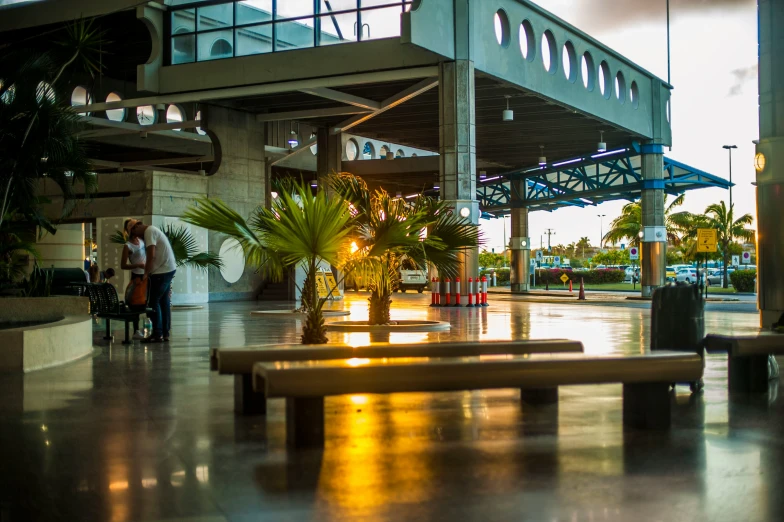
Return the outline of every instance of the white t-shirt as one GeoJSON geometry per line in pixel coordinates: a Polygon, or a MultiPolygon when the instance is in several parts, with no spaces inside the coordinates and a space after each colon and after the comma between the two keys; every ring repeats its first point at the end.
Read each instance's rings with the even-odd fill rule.
{"type": "Polygon", "coordinates": [[[146,247],[155,246],[155,255],[153,260],[151,274],[165,274],[176,270],[176,261],[170,244],[164,233],[156,227],[152,226],[148,226],[144,233],[144,242],[146,247]]]}
{"type": "MultiPolygon", "coordinates": [[[[146,264],[146,256],[145,243],[140,238],[138,246],[129,240],[126,244],[129,250],[128,261],[131,264],[146,264]]],[[[135,268],[131,270],[132,274],[144,275],[144,268],[135,268]]]]}

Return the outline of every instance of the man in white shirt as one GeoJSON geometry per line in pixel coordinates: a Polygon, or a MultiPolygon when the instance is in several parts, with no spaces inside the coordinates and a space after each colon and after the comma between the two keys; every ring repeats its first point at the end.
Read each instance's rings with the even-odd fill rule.
{"type": "Polygon", "coordinates": [[[148,314],[153,326],[153,333],[143,341],[147,342],[168,342],[171,328],[171,314],[170,291],[176,268],[176,262],[171,245],[163,232],[155,226],[145,225],[139,221],[129,228],[130,235],[143,239],[146,249],[146,261],[143,278],[149,277],[150,283],[148,305],[153,311],[148,314]]]}

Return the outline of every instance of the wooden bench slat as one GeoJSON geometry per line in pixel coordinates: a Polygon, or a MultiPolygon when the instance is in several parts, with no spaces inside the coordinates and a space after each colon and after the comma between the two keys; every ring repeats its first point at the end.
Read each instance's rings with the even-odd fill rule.
{"type": "Polygon", "coordinates": [[[613,383],[686,382],[699,380],[703,373],[703,360],[698,354],[658,351],[651,354],[619,357],[587,356],[571,354],[541,355],[503,359],[457,358],[399,359],[359,361],[343,360],[274,363],[258,363],[254,365],[254,389],[266,392],[266,397],[316,397],[360,393],[424,392],[508,388],[546,388],[564,385],[613,383]]]}
{"type": "Polygon", "coordinates": [[[397,357],[433,357],[470,356],[504,354],[559,353],[583,353],[582,342],[563,339],[536,340],[465,342],[454,343],[382,344],[358,347],[346,345],[311,345],[265,346],[228,349],[214,349],[214,355],[219,373],[224,374],[252,374],[254,364],[258,362],[325,360],[334,359],[397,357]]]}

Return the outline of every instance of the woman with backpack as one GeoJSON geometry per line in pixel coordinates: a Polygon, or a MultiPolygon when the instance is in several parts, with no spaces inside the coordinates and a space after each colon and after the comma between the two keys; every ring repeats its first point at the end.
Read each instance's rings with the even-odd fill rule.
{"type": "MultiPolygon", "coordinates": [[[[147,282],[144,278],[144,269],[146,262],[146,256],[145,243],[141,238],[132,236],[129,231],[138,221],[134,219],[129,219],[124,222],[125,236],[127,240],[123,248],[121,262],[121,269],[131,270],[131,280],[126,291],[126,295],[125,302],[131,307],[137,307],[146,308],[147,290],[147,282]]],[[[138,317],[134,321],[134,330],[133,339],[141,340],[145,338],[139,327],[139,322],[138,317]]]]}

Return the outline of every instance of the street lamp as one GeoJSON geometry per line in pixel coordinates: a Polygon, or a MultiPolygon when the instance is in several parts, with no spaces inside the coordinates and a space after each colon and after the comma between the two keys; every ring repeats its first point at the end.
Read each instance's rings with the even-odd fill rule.
{"type": "Polygon", "coordinates": [[[729,181],[730,185],[729,190],[729,202],[730,212],[732,212],[732,165],[731,159],[732,155],[732,149],[737,149],[737,145],[724,145],[723,148],[728,150],[729,154],[729,181]]]}
{"type": "Polygon", "coordinates": [[[602,218],[607,216],[603,214],[599,214],[597,215],[600,219],[600,241],[599,246],[600,250],[602,248],[603,236],[602,218]]]}

